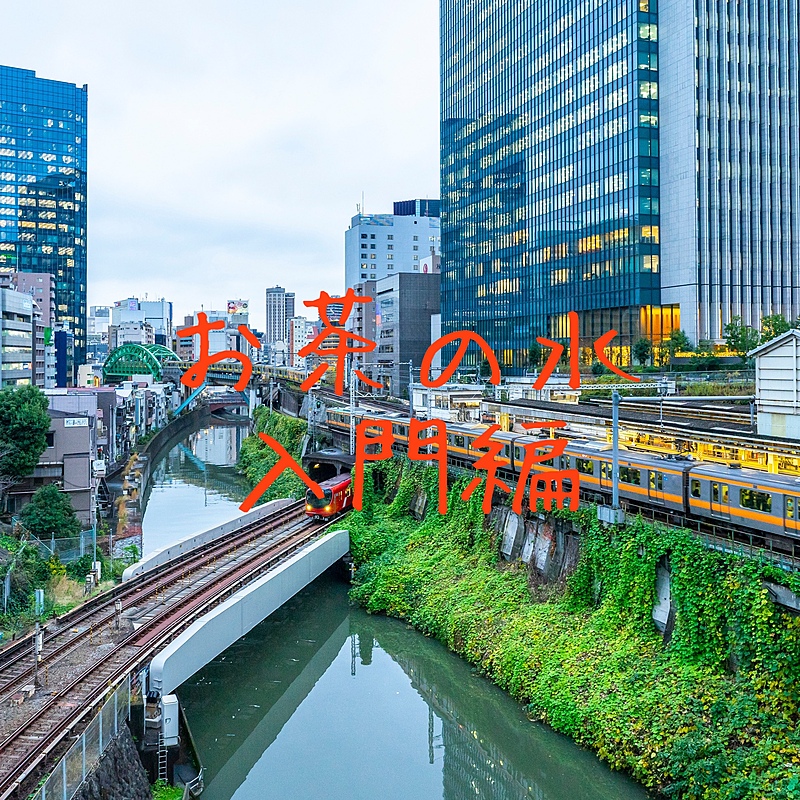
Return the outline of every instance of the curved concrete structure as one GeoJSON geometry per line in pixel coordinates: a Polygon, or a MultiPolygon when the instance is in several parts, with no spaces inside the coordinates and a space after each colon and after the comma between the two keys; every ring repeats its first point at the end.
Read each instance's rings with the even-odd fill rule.
{"type": "Polygon", "coordinates": [[[150,665],[149,689],[160,692],[162,696],[171,693],[198,670],[233,644],[349,552],[349,531],[339,530],[328,534],[299,551],[286,561],[244,588],[191,625],[153,659],[150,665]]]}

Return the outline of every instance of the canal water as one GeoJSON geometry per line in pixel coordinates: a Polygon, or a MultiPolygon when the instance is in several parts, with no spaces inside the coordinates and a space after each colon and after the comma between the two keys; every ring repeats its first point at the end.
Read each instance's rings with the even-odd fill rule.
{"type": "MultiPolygon", "coordinates": [[[[346,582],[332,571],[319,579],[179,688],[179,694],[207,774],[204,800],[471,800],[476,797],[494,800],[645,800],[646,793],[626,777],[608,770],[594,756],[544,727],[527,720],[520,706],[436,641],[426,638],[400,621],[369,615],[348,603],[346,582]]],[[[166,456],[144,517],[144,542],[159,546],[187,532],[183,514],[194,516],[198,529],[231,518],[244,489],[231,469],[238,437],[212,429],[190,438],[166,456]],[[218,485],[211,495],[185,450],[241,487],[238,492],[218,485]]]]}
{"type": "Polygon", "coordinates": [[[246,482],[236,469],[240,447],[248,432],[248,425],[215,425],[196,431],[170,449],[153,468],[148,499],[142,521],[143,553],[147,554],[169,545],[182,538],[227,522],[240,515],[239,506],[249,492],[246,482]]]}

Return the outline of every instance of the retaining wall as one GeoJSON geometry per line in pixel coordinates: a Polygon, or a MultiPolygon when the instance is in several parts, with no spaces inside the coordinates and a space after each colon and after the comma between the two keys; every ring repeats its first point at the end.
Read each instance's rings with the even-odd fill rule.
{"type": "Polygon", "coordinates": [[[308,546],[263,576],[239,591],[219,606],[191,625],[153,659],[150,666],[149,689],[158,691],[163,695],[171,693],[192,675],[233,644],[349,552],[349,531],[342,530],[330,533],[308,546]]]}

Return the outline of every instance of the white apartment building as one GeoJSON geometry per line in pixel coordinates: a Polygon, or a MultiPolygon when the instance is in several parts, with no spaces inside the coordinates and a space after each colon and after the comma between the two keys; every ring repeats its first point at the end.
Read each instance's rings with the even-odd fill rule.
{"type": "Polygon", "coordinates": [[[438,200],[413,200],[394,203],[394,214],[358,214],[352,218],[350,227],[345,233],[345,276],[346,288],[352,288],[367,281],[379,280],[403,272],[422,272],[421,262],[432,255],[431,248],[436,256],[440,253],[441,241],[438,200]]]}

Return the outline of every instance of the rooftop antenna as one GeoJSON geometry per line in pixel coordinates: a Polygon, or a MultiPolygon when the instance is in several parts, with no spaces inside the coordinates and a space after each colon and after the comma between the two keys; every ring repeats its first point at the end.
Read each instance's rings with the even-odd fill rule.
{"type": "Polygon", "coordinates": [[[364,214],[365,212],[365,194],[363,190],[362,191],[362,192],[361,213],[364,214]]]}

